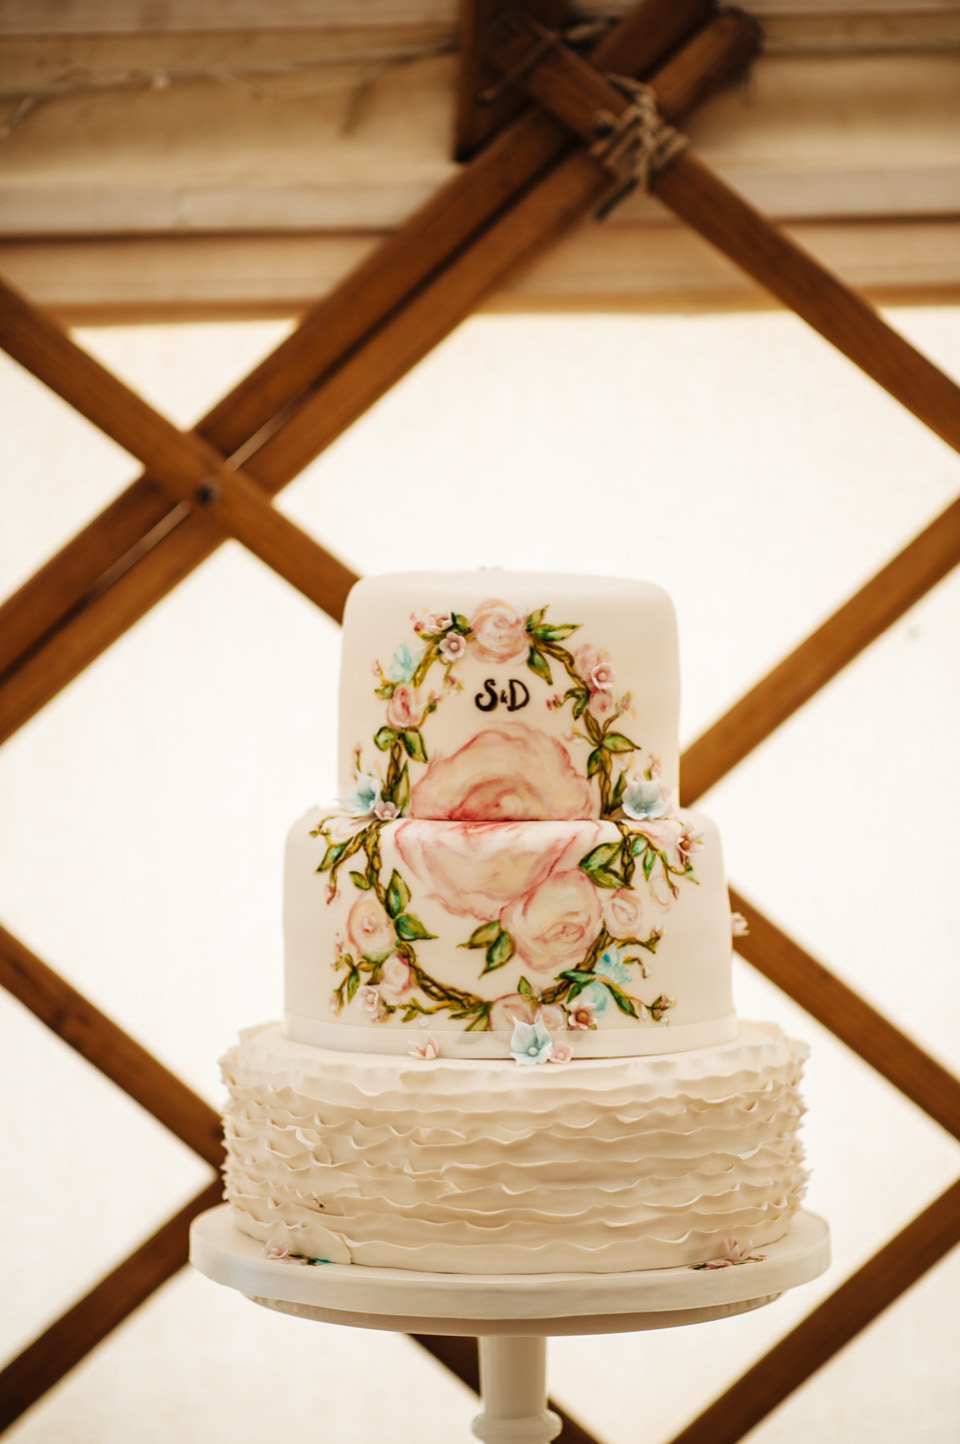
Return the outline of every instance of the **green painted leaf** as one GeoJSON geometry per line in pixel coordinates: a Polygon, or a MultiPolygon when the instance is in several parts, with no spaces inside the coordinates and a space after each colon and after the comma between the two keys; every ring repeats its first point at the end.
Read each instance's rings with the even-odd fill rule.
{"type": "Polygon", "coordinates": [[[548,664],[543,656],[535,647],[531,647],[527,659],[527,665],[533,672],[544,680],[548,685],[552,685],[552,675],[548,664]]]}
{"type": "Polygon", "coordinates": [[[654,848],[649,846],[643,857],[642,868],[645,878],[649,880],[656,862],[657,854],[654,848]]]}
{"type": "Polygon", "coordinates": [[[607,734],[603,737],[601,745],[606,750],[613,753],[622,753],[637,750],[636,744],[622,734],[613,732],[607,734]]]}
{"type": "Polygon", "coordinates": [[[375,695],[382,700],[389,700],[393,695],[396,684],[388,682],[373,690],[375,695]]]}
{"type": "Polygon", "coordinates": [[[533,630],[533,635],[540,640],[550,643],[557,643],[566,639],[579,628],[579,624],[566,624],[555,626],[543,626],[537,625],[533,630]]]}
{"type": "Polygon", "coordinates": [[[580,969],[573,969],[562,972],[559,976],[564,979],[584,984],[597,980],[597,976],[594,972],[580,969]]]}
{"type": "Polygon", "coordinates": [[[490,1029],[489,1014],[488,1010],[484,1010],[473,1019],[467,1026],[465,1031],[486,1031],[490,1029]]]}
{"type": "Polygon", "coordinates": [[[607,984],[607,989],[620,1011],[634,1018],[638,1016],[634,1005],[630,999],[618,990],[607,984]]]}
{"type": "Polygon", "coordinates": [[[341,843],[339,844],[334,844],[328,847],[320,864],[317,869],[317,872],[322,873],[331,870],[342,857],[347,849],[348,843],[341,843]]]}
{"type": "Polygon", "coordinates": [[[373,740],[378,749],[382,751],[389,751],[396,739],[397,734],[393,729],[383,725],[376,733],[373,740]]]}
{"type": "Polygon", "coordinates": [[[626,772],[622,770],[618,777],[611,796],[610,805],[612,810],[616,809],[620,806],[626,783],[626,772]]]}
{"type": "Polygon", "coordinates": [[[611,869],[599,868],[590,872],[589,876],[596,886],[611,889],[619,889],[627,886],[623,875],[611,869]]]}
{"type": "Polygon", "coordinates": [[[505,965],[515,953],[515,944],[510,934],[504,931],[500,931],[497,937],[489,946],[486,953],[486,959],[483,974],[489,973],[505,965]]]}
{"type": "Polygon", "coordinates": [[[420,920],[411,914],[402,913],[395,920],[395,926],[398,937],[405,941],[412,941],[420,939],[429,939],[435,936],[429,933],[420,920]]]}
{"type": "Polygon", "coordinates": [[[499,920],[495,919],[481,925],[475,929],[466,943],[461,945],[470,948],[485,948],[492,944],[501,933],[501,926],[499,920]]]}
{"type": "Polygon", "coordinates": [[[587,690],[584,690],[577,694],[577,699],[574,704],[573,711],[573,718],[578,719],[582,716],[588,705],[590,695],[587,690]]]}
{"type": "Polygon", "coordinates": [[[532,632],[540,626],[546,614],[547,606],[530,613],[526,622],[526,632],[532,632]]]}
{"type": "Polygon", "coordinates": [[[361,980],[361,976],[358,971],[354,970],[349,975],[346,986],[346,997],[348,1002],[352,1001],[360,985],[361,980]]]}
{"type": "Polygon", "coordinates": [[[618,842],[602,843],[593,849],[579,861],[579,867],[592,877],[597,871],[605,869],[619,856],[621,844],[618,842]]]}
{"type": "Polygon", "coordinates": [[[452,628],[464,635],[470,634],[471,628],[469,619],[458,613],[454,612],[451,614],[452,628]]]}
{"type": "Polygon", "coordinates": [[[590,754],[587,761],[587,777],[589,778],[595,775],[600,768],[602,757],[602,748],[596,748],[590,754]]]}
{"type": "Polygon", "coordinates": [[[419,730],[412,729],[402,732],[401,739],[405,750],[412,759],[421,762],[426,762],[428,759],[422,736],[419,730]]]}
{"type": "Polygon", "coordinates": [[[389,881],[386,898],[386,909],[390,917],[396,919],[403,912],[411,897],[410,890],[395,868],[389,881]]]}
{"type": "Polygon", "coordinates": [[[349,875],[355,886],[359,889],[364,891],[369,890],[372,885],[366,875],[357,871],[351,871],[349,875]]]}
{"type": "Polygon", "coordinates": [[[406,815],[409,809],[410,799],[409,767],[405,764],[394,788],[392,800],[395,804],[399,815],[406,815]]]}
{"type": "Polygon", "coordinates": [[[517,987],[518,993],[525,997],[533,997],[533,990],[529,982],[525,977],[521,977],[518,982],[517,987]]]}

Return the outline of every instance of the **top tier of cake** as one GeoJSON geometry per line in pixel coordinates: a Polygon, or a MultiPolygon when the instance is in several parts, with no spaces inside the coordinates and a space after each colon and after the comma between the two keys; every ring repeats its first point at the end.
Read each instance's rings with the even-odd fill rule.
{"type": "Polygon", "coordinates": [[[343,801],[359,798],[375,815],[468,821],[507,821],[614,817],[627,794],[639,801],[651,783],[674,795],[678,784],[679,665],[675,613],[668,595],[652,584],[611,578],[482,570],[472,573],[422,573],[366,578],[350,592],[344,618],[340,700],[339,791],[343,801]]]}

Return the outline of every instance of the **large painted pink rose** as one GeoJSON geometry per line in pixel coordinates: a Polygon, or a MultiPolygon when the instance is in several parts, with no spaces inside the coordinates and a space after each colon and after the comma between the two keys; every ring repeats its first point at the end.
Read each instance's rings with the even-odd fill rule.
{"type": "Polygon", "coordinates": [[[570,868],[595,845],[600,824],[585,822],[575,829],[520,822],[502,823],[480,822],[439,822],[413,819],[400,822],[394,837],[403,862],[428,890],[428,895],[455,916],[471,916],[484,921],[497,917],[505,905],[537,888],[555,868],[570,868]]]}
{"type": "Polygon", "coordinates": [[[378,960],[387,956],[393,951],[396,941],[395,930],[385,910],[373,892],[366,892],[354,903],[347,918],[347,933],[350,944],[358,955],[378,960]]]}
{"type": "Polygon", "coordinates": [[[575,771],[564,744],[535,729],[515,724],[480,732],[454,754],[436,757],[413,789],[410,810],[411,817],[471,821],[502,821],[588,818],[593,812],[589,784],[575,771]]]}
{"type": "Polygon", "coordinates": [[[601,904],[604,926],[614,939],[637,937],[642,926],[643,905],[639,893],[631,889],[620,888],[610,892],[604,891],[601,904]]]}
{"type": "Polygon", "coordinates": [[[501,925],[513,937],[518,955],[533,971],[554,974],[581,962],[600,930],[602,915],[596,889],[580,868],[552,874],[530,894],[509,905],[501,915],[501,925]]]}
{"type": "Polygon", "coordinates": [[[489,662],[502,664],[523,660],[528,656],[529,646],[526,630],[526,619],[507,603],[497,600],[487,600],[481,604],[470,620],[476,654],[489,662]]]}
{"type": "Polygon", "coordinates": [[[413,688],[406,684],[400,684],[395,687],[386,707],[386,719],[387,725],[399,731],[414,729],[419,727],[423,719],[424,709],[421,705],[413,688]]]}

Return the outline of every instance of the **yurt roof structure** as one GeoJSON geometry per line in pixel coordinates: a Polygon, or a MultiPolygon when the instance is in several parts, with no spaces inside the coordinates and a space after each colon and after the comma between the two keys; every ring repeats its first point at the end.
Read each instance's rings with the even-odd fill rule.
{"type": "MultiPolygon", "coordinates": [[[[236,539],[335,620],[354,577],[350,568],[271,504],[278,492],[471,313],[481,308],[619,310],[787,305],[950,446],[960,451],[960,388],[881,317],[878,302],[955,300],[960,291],[960,12],[952,2],[757,0],[742,10],[717,10],[710,0],[530,1],[505,7],[494,0],[280,0],[269,8],[204,0],[101,0],[39,5],[9,0],[0,13],[0,82],[5,110],[0,200],[0,346],[138,461],[144,472],[0,607],[0,741],[8,739],[230,537],[236,539]],[[76,342],[67,328],[81,321],[291,314],[300,318],[289,336],[190,431],[180,431],[76,342]]],[[[8,1427],[185,1263],[190,1219],[219,1199],[220,1121],[211,1107],[15,936],[0,928],[0,981],[25,1007],[211,1165],[210,1183],[0,1372],[0,1429],[8,1427]]],[[[736,766],[946,576],[960,558],[960,499],[915,537],[685,752],[683,799],[689,805],[736,766]]],[[[686,1444],[739,1440],[943,1257],[960,1238],[960,1179],[847,1279],[676,1438],[686,1444]]],[[[751,927],[737,951],[955,1138],[960,1139],[960,1081],[743,895],[732,899],[751,927]]],[[[470,1340],[420,1341],[468,1384],[478,1384],[470,1340]]],[[[590,1444],[589,1428],[567,1419],[563,1438],[590,1444]]]]}

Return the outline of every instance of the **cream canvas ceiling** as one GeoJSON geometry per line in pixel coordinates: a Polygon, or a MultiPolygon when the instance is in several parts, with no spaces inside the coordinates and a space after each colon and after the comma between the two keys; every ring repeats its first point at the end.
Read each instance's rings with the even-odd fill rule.
{"type": "MultiPolygon", "coordinates": [[[[270,312],[299,309],[327,289],[453,173],[452,136],[459,19],[454,0],[283,0],[267,8],[240,0],[5,0],[0,15],[0,270],[40,301],[76,318],[166,313],[270,312]]],[[[747,198],[790,229],[831,267],[878,299],[943,299],[960,295],[960,5],[956,0],[911,4],[898,0],[748,0],[765,34],[764,50],[747,75],[697,110],[686,128],[699,153],[747,198]]],[[[649,198],[633,197],[604,224],[586,223],[509,282],[490,304],[503,307],[650,307],[757,303],[753,286],[649,198]]],[[[587,0],[571,10],[590,19],[624,10],[619,0],[587,0]]]]}

